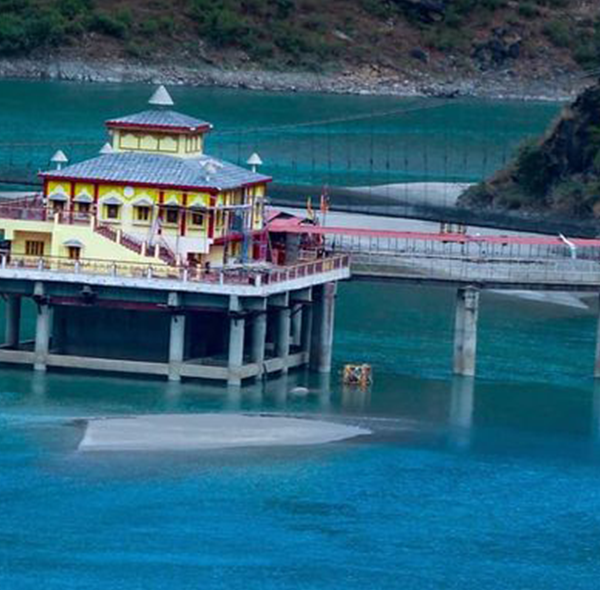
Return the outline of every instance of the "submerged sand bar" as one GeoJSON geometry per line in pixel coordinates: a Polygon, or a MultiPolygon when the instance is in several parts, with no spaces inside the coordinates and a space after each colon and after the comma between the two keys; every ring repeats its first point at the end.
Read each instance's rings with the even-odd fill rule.
{"type": "Polygon", "coordinates": [[[233,414],[197,414],[193,415],[150,415],[89,420],[87,424],[85,434],[79,446],[79,451],[157,451],[198,450],[243,447],[316,445],[339,441],[362,435],[371,434],[369,430],[359,427],[317,420],[272,416],[233,414]]]}

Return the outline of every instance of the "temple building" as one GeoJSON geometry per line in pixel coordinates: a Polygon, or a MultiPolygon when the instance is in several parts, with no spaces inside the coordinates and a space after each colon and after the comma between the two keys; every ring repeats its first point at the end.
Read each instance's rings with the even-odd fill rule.
{"type": "Polygon", "coordinates": [[[148,262],[158,257],[163,263],[219,266],[225,263],[261,255],[257,245],[264,229],[264,204],[267,184],[272,178],[256,172],[256,166],[246,169],[205,154],[204,149],[207,134],[213,129],[210,123],[171,110],[173,101],[164,87],[159,87],[150,100],[151,109],[105,122],[111,139],[98,157],[63,167],[66,157],[60,152],[54,161],[58,163],[57,169],[40,173],[43,180],[43,203],[49,214],[40,224],[31,219],[31,228],[25,228],[22,223],[5,225],[5,239],[10,240],[12,253],[101,260],[121,260],[131,262],[148,262]],[[56,216],[60,217],[60,223],[48,224],[56,216]]]}
{"type": "Polygon", "coordinates": [[[258,172],[261,157],[253,153],[244,168],[207,155],[203,150],[212,124],[171,110],[174,102],[162,86],[151,97],[149,110],[105,122],[111,139],[94,158],[70,165],[66,154],[59,150],[52,159],[54,169],[41,173],[43,191],[32,196],[5,198],[0,205],[0,299],[5,302],[5,340],[0,346],[0,363],[31,365],[38,371],[56,368],[162,376],[174,381],[187,378],[223,381],[232,386],[305,366],[322,373],[331,371],[336,283],[350,276],[348,256],[325,251],[319,239],[302,230],[306,223],[284,212],[265,211],[266,188],[271,178],[258,172]],[[35,340],[21,330],[21,302],[29,300],[35,310],[35,340]]]}

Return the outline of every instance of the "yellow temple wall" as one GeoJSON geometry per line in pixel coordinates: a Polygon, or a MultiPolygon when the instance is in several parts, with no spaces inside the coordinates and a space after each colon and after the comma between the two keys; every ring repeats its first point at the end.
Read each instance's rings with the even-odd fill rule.
{"type": "Polygon", "coordinates": [[[26,255],[26,244],[27,240],[44,241],[44,255],[55,257],[68,257],[68,248],[64,243],[71,240],[77,240],[82,243],[81,257],[87,259],[110,260],[116,260],[127,263],[143,263],[152,262],[152,259],[141,256],[119,244],[95,232],[89,225],[69,225],[55,224],[51,221],[45,222],[37,222],[18,220],[0,220],[0,229],[4,231],[4,238],[12,241],[11,248],[12,253],[16,255],[26,255]]]}
{"type": "Polygon", "coordinates": [[[183,157],[197,157],[203,153],[204,138],[202,133],[194,135],[187,134],[167,133],[151,133],[132,130],[126,130],[114,129],[112,132],[112,144],[113,150],[117,152],[128,151],[136,151],[171,155],[183,157]]]}
{"type": "MultiPolygon", "coordinates": [[[[153,222],[158,209],[153,208],[150,219],[146,221],[136,220],[135,207],[138,203],[143,206],[147,202],[157,205],[161,203],[161,190],[149,187],[128,187],[124,185],[100,184],[98,188],[98,221],[126,233],[135,235],[142,241],[155,237],[159,227],[153,222]],[[118,219],[107,219],[106,202],[116,200],[121,204],[118,219]]],[[[17,227],[29,231],[53,232],[52,251],[46,250],[46,255],[65,256],[69,253],[63,243],[70,239],[78,239],[86,245],[81,254],[84,258],[115,259],[130,263],[143,260],[139,255],[101,236],[84,226],[51,224],[53,223],[0,220],[0,228],[5,227],[8,239],[13,239],[11,232],[17,227]]],[[[162,191],[162,204],[186,207],[185,237],[207,240],[211,214],[204,213],[204,223],[200,226],[192,225],[193,205],[209,207],[212,199],[215,206],[213,239],[224,238],[228,220],[235,213],[225,207],[242,203],[244,198],[243,189],[225,191],[213,197],[207,193],[197,193],[178,191],[162,191]]],[[[257,203],[254,199],[265,194],[265,184],[247,189],[247,194],[254,205],[253,229],[258,230],[262,228],[262,201],[257,203]]],[[[47,194],[60,193],[70,198],[72,187],[70,181],[49,181],[47,194]]],[[[175,224],[168,224],[164,214],[160,234],[172,239],[180,235],[181,219],[175,224]]],[[[94,195],[96,191],[93,184],[84,182],[75,184],[75,196],[82,194],[94,195]]],[[[211,247],[208,259],[213,263],[221,261],[223,253],[221,247],[211,247]]],[[[23,234],[13,241],[14,253],[24,253],[26,239],[23,234]]],[[[204,250],[207,246],[205,241],[198,251],[204,250]]],[[[65,208],[71,207],[67,201],[65,208]]]]}
{"type": "Polygon", "coordinates": [[[48,228],[40,225],[36,227],[20,229],[22,224],[16,225],[12,228],[12,232],[5,231],[5,238],[13,240],[11,248],[12,253],[19,255],[26,255],[26,241],[44,241],[44,255],[51,255],[52,234],[48,232],[48,228]]]}
{"type": "MultiPolygon", "coordinates": [[[[134,207],[137,201],[146,200],[152,201],[157,206],[160,202],[160,191],[154,188],[146,187],[128,187],[124,185],[115,185],[101,184],[98,189],[99,219],[104,222],[117,225],[125,231],[145,226],[150,226],[151,222],[139,222],[134,219],[134,207]],[[115,220],[107,219],[104,214],[104,200],[112,198],[118,199],[122,205],[119,219],[115,220]]],[[[196,205],[208,207],[210,203],[210,195],[206,193],[198,193],[179,191],[163,191],[163,204],[184,207],[184,194],[186,194],[186,208],[196,205]]],[[[262,212],[259,203],[254,202],[257,197],[263,197],[265,193],[265,185],[259,185],[249,189],[250,200],[255,203],[255,211],[253,229],[262,229],[262,212]]],[[[242,204],[243,196],[242,189],[232,191],[225,191],[217,195],[215,202],[217,206],[225,207],[233,205],[242,204]]],[[[63,194],[69,198],[72,193],[72,183],[68,181],[49,181],[47,195],[54,193],[63,194]]],[[[76,183],[74,193],[76,197],[82,194],[94,197],[94,185],[90,183],[76,183]]],[[[222,211],[219,217],[219,224],[215,219],[215,237],[222,237],[226,218],[232,212],[222,211]]],[[[208,219],[201,228],[195,228],[191,230],[200,233],[206,233],[208,226],[208,219]]],[[[163,229],[170,230],[175,234],[177,227],[163,223],[163,229]]],[[[191,222],[191,211],[188,217],[191,222]]]]}

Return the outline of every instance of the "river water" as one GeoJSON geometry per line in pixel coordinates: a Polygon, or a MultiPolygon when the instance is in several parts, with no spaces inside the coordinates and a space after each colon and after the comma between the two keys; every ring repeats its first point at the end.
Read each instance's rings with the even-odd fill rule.
{"type": "MultiPolygon", "coordinates": [[[[482,299],[478,377],[474,382],[450,377],[453,293],[440,289],[349,282],[340,287],[336,323],[335,370],[329,381],[302,374],[233,392],[219,386],[60,373],[37,376],[26,370],[0,370],[0,588],[5,589],[193,589],[467,588],[596,588],[600,567],[600,390],[591,379],[596,325],[592,313],[485,294],[482,299]],[[83,430],[78,418],[147,413],[185,413],[242,411],[315,416],[370,428],[372,436],[318,447],[233,450],[204,452],[83,454],[76,451],[83,430]],[[351,360],[372,363],[376,381],[369,392],[346,390],[339,384],[338,368],[351,360]],[[296,397],[290,392],[296,384],[307,385],[310,395],[296,397]]],[[[450,177],[441,165],[419,168],[419,146],[441,145],[439,129],[449,136],[447,144],[479,164],[463,176],[476,179],[487,144],[486,167],[499,162],[526,136],[539,131],[557,112],[558,104],[467,102],[437,106],[382,118],[265,131],[263,127],[406,108],[415,102],[388,98],[285,95],[212,90],[174,89],[180,109],[211,119],[222,130],[263,128],[238,141],[215,131],[215,151],[234,159],[257,147],[271,172],[281,170],[285,180],[306,183],[335,177],[349,184],[390,177],[394,180],[450,177]],[[369,142],[375,155],[413,146],[415,167],[392,166],[345,173],[340,163],[350,134],[355,142],[369,142]],[[305,146],[330,141],[332,158],[301,166],[276,147],[296,140],[305,146]]],[[[104,118],[137,109],[148,93],[147,87],[0,82],[0,140],[5,147],[5,161],[43,164],[53,149],[78,142],[73,156],[95,151],[103,140],[99,124],[104,118]],[[38,143],[10,156],[5,144],[38,143]]],[[[32,335],[32,311],[28,311],[23,336],[32,335]]]]}

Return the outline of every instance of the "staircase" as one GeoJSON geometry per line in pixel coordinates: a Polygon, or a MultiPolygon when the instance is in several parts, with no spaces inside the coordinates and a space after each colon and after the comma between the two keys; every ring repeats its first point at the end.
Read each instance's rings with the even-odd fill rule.
{"type": "Polygon", "coordinates": [[[107,225],[97,223],[93,230],[100,235],[116,243],[117,243],[141,256],[144,255],[147,257],[154,258],[156,254],[156,250],[158,247],[158,258],[166,264],[172,266],[176,266],[176,256],[165,242],[157,245],[152,245],[122,231],[118,231],[107,225]]]}

